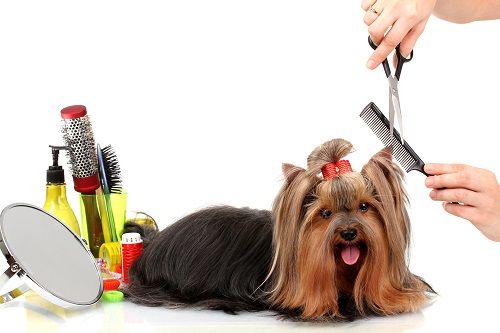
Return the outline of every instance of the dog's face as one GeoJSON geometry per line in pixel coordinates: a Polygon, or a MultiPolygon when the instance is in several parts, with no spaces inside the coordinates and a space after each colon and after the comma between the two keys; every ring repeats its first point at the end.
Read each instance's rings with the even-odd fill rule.
{"type": "Polygon", "coordinates": [[[369,249],[374,248],[376,242],[386,242],[385,228],[377,209],[379,205],[374,197],[370,186],[359,173],[353,173],[332,180],[319,183],[314,192],[314,199],[308,206],[302,230],[303,236],[309,239],[307,243],[299,242],[302,247],[309,247],[311,242],[318,243],[318,247],[327,252],[325,256],[333,259],[337,270],[337,287],[344,292],[349,292],[353,289],[354,279],[367,256],[369,249]]]}
{"type": "Polygon", "coordinates": [[[337,160],[352,147],[344,140],[337,139],[317,148],[310,156],[308,170],[289,165],[284,166],[286,183],[276,200],[274,209],[275,219],[274,239],[275,245],[275,284],[273,300],[278,306],[300,310],[303,318],[338,317],[346,313],[339,306],[340,297],[351,299],[358,314],[370,312],[385,314],[412,311],[425,301],[423,284],[408,271],[406,257],[409,235],[409,221],[405,206],[406,196],[403,187],[403,171],[393,162],[389,152],[384,150],[372,157],[360,172],[349,172],[327,179],[320,172],[328,152],[337,160]]]}

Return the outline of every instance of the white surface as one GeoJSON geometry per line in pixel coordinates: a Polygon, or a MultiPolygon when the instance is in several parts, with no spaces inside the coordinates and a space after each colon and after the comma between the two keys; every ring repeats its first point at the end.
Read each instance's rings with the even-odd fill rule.
{"type": "MultiPolygon", "coordinates": [[[[358,1],[229,0],[197,1],[93,1],[78,2],[62,1],[3,2],[0,8],[0,140],[2,147],[0,206],[21,201],[43,206],[45,171],[51,160],[48,144],[60,144],[59,109],[72,104],[86,104],[93,123],[96,140],[102,145],[111,143],[115,147],[123,172],[125,187],[129,194],[129,209],[147,211],[164,227],[191,211],[208,205],[221,203],[268,209],[280,185],[282,161],[304,166],[310,150],[327,140],[338,136],[352,141],[358,151],[349,158],[357,170],[382,146],[357,115],[370,100],[387,110],[387,83],[381,67],[372,73],[364,67],[370,51],[358,1]]],[[[460,162],[478,165],[500,173],[498,114],[500,110],[499,87],[500,21],[455,25],[432,18],[416,47],[414,60],[403,69],[400,91],[406,139],[426,162],[460,162]]],[[[410,173],[406,179],[412,207],[413,240],[411,270],[427,279],[442,296],[420,314],[383,319],[374,319],[338,326],[347,331],[435,331],[462,328],[497,332],[500,294],[500,246],[485,239],[470,223],[445,214],[439,205],[428,199],[422,174],[410,173]]],[[[301,325],[279,322],[256,315],[230,316],[212,312],[176,311],[142,308],[127,304],[119,306],[116,324],[152,332],[172,325],[188,330],[202,330],[205,322],[211,322],[207,330],[219,331],[221,327],[303,329],[301,325]]],[[[20,301],[10,306],[0,306],[1,331],[7,325],[28,328],[35,324],[46,325],[54,331],[78,328],[97,333],[110,318],[104,306],[58,319],[50,311],[34,309],[20,301]]],[[[78,196],[69,190],[70,201],[78,216],[78,196]]],[[[337,329],[335,324],[312,329],[337,329]]],[[[67,172],[68,189],[73,185],[67,172]]]]}
{"type": "Polygon", "coordinates": [[[462,297],[441,297],[432,305],[417,313],[386,317],[379,317],[342,323],[300,323],[280,320],[271,313],[244,313],[237,315],[231,315],[216,311],[181,309],[150,308],[127,302],[115,303],[100,303],[93,307],[77,312],[60,309],[31,292],[18,300],[3,306],[0,316],[3,328],[8,327],[20,332],[139,332],[145,333],[154,332],[287,332],[309,332],[371,332],[375,333],[400,332],[446,332],[463,331],[498,332],[498,300],[496,309],[492,307],[486,308],[461,304],[462,297]]]}

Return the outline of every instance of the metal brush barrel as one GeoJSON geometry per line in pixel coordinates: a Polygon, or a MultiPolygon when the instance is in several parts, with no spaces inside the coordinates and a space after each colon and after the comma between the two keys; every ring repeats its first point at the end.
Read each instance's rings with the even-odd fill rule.
{"type": "Polygon", "coordinates": [[[67,154],[70,162],[70,168],[74,181],[75,191],[82,193],[92,193],[100,186],[98,176],[98,166],[96,152],[96,146],[90,121],[84,106],[71,106],[61,110],[62,120],[62,133],[64,142],[70,149],[67,154]]]}

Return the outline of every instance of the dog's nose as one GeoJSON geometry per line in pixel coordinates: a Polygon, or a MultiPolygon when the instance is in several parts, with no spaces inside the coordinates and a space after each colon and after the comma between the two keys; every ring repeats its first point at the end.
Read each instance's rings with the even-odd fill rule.
{"type": "Polygon", "coordinates": [[[357,233],[356,229],[350,228],[345,230],[344,230],[340,233],[342,238],[347,241],[351,241],[355,239],[357,235],[357,233]]]}

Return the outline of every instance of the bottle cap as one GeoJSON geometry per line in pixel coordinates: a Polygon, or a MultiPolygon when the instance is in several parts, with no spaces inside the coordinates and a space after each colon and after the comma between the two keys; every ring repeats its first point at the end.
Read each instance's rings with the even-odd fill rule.
{"type": "Polygon", "coordinates": [[[59,151],[63,149],[67,149],[67,147],[61,146],[54,146],[50,145],[52,152],[53,163],[47,170],[46,177],[46,181],[47,183],[58,184],[64,184],[65,182],[64,170],[63,170],[62,166],[58,165],[58,161],[59,151]]]}
{"type": "Polygon", "coordinates": [[[46,177],[46,181],[47,183],[56,184],[61,184],[65,183],[65,180],[64,171],[61,166],[49,166],[49,169],[47,169],[46,177]]]}
{"type": "Polygon", "coordinates": [[[122,244],[131,244],[142,243],[142,240],[140,235],[141,234],[133,232],[135,233],[124,233],[122,236],[122,244]]]}

